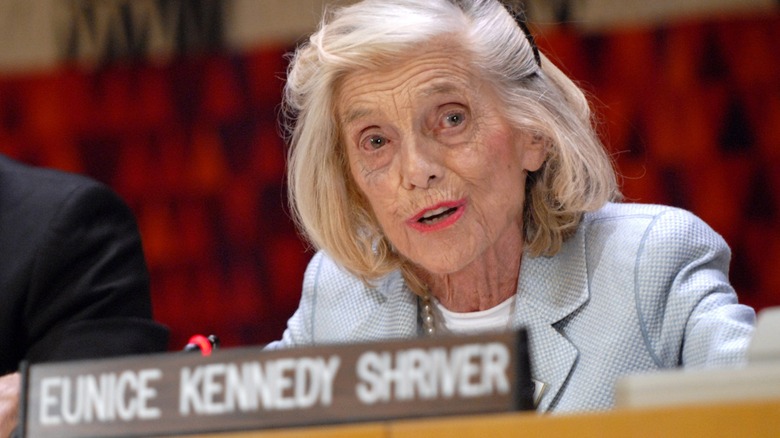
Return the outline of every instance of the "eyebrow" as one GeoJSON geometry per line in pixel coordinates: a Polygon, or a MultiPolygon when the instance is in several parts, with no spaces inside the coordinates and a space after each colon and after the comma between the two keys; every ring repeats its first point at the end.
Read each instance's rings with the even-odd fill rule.
{"type": "Polygon", "coordinates": [[[457,86],[450,82],[444,82],[442,83],[435,83],[428,87],[424,88],[420,94],[424,96],[429,96],[441,94],[450,94],[459,91],[460,87],[457,86]]]}
{"type": "Polygon", "coordinates": [[[354,121],[363,117],[370,115],[373,111],[369,109],[360,107],[356,107],[349,110],[346,114],[343,120],[343,125],[349,125],[354,121]]]}
{"type": "MultiPolygon", "coordinates": [[[[450,82],[436,82],[422,89],[419,94],[424,97],[428,97],[436,95],[449,94],[454,94],[460,91],[462,88],[450,82]]],[[[356,120],[374,113],[374,110],[358,106],[347,111],[343,119],[342,123],[344,126],[348,125],[356,120]]]]}

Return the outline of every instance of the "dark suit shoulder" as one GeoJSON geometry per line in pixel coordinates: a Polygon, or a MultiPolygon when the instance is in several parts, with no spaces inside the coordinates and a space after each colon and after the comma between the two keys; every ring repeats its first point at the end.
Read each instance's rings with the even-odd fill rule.
{"type": "Polygon", "coordinates": [[[75,190],[93,187],[104,190],[111,190],[101,183],[82,175],[46,168],[30,166],[10,159],[0,155],[0,204],[3,208],[3,212],[20,208],[29,209],[35,209],[42,213],[48,210],[52,210],[55,204],[64,200],[75,190]]]}
{"type": "Polygon", "coordinates": [[[52,226],[52,222],[57,220],[69,210],[76,213],[87,214],[90,206],[97,207],[107,202],[124,214],[131,215],[126,205],[113,190],[101,183],[85,176],[53,169],[30,166],[0,155],[0,247],[21,249],[30,245],[30,240],[40,235],[52,226]],[[22,238],[27,243],[20,246],[17,242],[22,238]]]}

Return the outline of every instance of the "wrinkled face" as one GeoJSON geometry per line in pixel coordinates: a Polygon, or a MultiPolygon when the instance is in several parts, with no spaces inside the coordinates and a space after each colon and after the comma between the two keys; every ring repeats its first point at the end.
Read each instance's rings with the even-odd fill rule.
{"type": "Polygon", "coordinates": [[[544,158],[542,146],[532,141],[531,135],[513,130],[503,116],[499,100],[491,89],[471,72],[465,57],[455,49],[430,49],[385,70],[359,71],[346,76],[337,93],[337,114],[352,177],[368,201],[387,238],[401,254],[433,274],[454,274],[500,247],[502,251],[507,242],[522,246],[522,215],[526,171],[538,170],[544,158]]]}

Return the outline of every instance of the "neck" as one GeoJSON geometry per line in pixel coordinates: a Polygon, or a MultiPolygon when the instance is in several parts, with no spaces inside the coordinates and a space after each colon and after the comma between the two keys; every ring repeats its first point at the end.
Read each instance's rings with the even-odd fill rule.
{"type": "Polygon", "coordinates": [[[494,246],[485,251],[480,257],[459,271],[440,275],[421,270],[416,273],[422,281],[427,284],[431,294],[447,309],[456,312],[471,312],[489,309],[505,301],[516,293],[522,255],[523,242],[521,235],[515,235],[502,239],[494,246]]]}

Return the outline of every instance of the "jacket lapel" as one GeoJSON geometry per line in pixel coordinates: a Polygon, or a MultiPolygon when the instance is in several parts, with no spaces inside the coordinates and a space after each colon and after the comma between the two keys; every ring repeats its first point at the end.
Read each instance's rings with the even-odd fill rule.
{"type": "Polygon", "coordinates": [[[588,301],[589,295],[583,233],[577,233],[566,242],[559,253],[552,257],[524,257],[521,267],[514,321],[514,327],[527,327],[530,343],[532,378],[545,385],[537,408],[541,413],[551,408],[565,384],[577,361],[579,353],[576,347],[560,332],[555,328],[555,324],[564,319],[588,301]]]}

